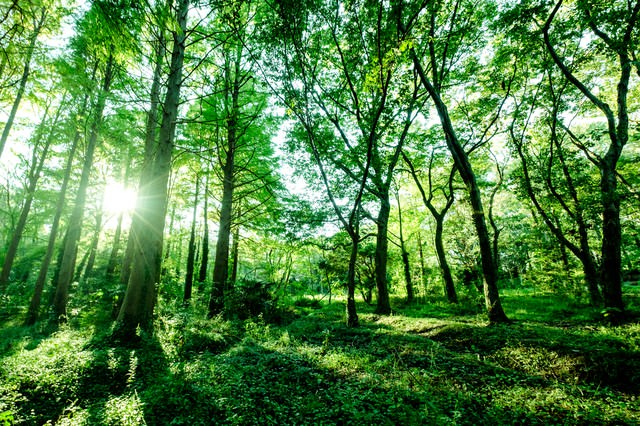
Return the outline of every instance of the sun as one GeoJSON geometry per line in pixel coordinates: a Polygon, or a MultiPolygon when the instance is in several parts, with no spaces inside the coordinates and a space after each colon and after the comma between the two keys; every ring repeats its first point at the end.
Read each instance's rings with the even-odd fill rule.
{"type": "Polygon", "coordinates": [[[108,182],[104,189],[103,208],[104,212],[109,215],[118,215],[122,213],[130,213],[135,209],[136,201],[136,193],[133,189],[124,187],[121,183],[115,182],[108,182]]]}

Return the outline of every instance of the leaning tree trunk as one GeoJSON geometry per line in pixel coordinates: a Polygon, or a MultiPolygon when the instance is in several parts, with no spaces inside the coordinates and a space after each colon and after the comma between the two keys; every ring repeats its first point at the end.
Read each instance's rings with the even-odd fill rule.
{"type": "Polygon", "coordinates": [[[472,217],[479,244],[483,276],[483,289],[488,318],[490,323],[508,322],[508,319],[502,307],[497,286],[498,275],[497,266],[493,257],[491,241],[486,223],[480,188],[467,154],[458,139],[453,127],[447,108],[440,95],[427,76],[418,58],[414,48],[410,48],[410,54],[413,62],[422,84],[427,90],[435,104],[445,136],[446,143],[464,183],[467,189],[472,210],[472,217]]]}
{"type": "Polygon", "coordinates": [[[140,227],[135,236],[132,265],[127,288],[118,317],[114,334],[125,339],[134,337],[138,326],[147,331],[152,331],[154,309],[162,255],[163,237],[168,195],[168,188],[180,95],[185,47],[187,18],[189,5],[189,0],[179,0],[177,7],[177,19],[178,27],[173,33],[173,46],[166,94],[163,106],[162,122],[160,130],[157,150],[153,166],[153,175],[143,203],[139,203],[137,213],[146,219],[140,222],[140,227]]]}
{"type": "Polygon", "coordinates": [[[28,185],[26,189],[26,197],[23,204],[19,218],[13,232],[12,236],[4,261],[0,275],[0,288],[4,287],[8,282],[8,280],[26,224],[33,200],[35,194],[35,190],[38,182],[53,139],[53,129],[57,123],[62,109],[60,106],[57,111],[48,136],[44,143],[40,157],[37,157],[36,152],[41,139],[47,113],[46,111],[39,127],[34,145],[34,151],[28,179],[28,185]]]}
{"type": "Polygon", "coordinates": [[[66,321],[66,311],[69,289],[73,275],[78,245],[81,233],[86,200],[86,195],[89,184],[90,175],[93,165],[93,158],[103,117],[106,100],[106,96],[109,91],[113,75],[114,58],[111,54],[107,60],[103,82],[94,113],[94,117],[89,138],[86,149],[84,162],[77,194],[73,211],[69,220],[69,225],[61,263],[59,267],[59,272],[53,304],[54,320],[60,322],[66,321]]]}
{"type": "Polygon", "coordinates": [[[6,123],[0,136],[0,156],[1,156],[8,138],[11,129],[27,85],[30,74],[31,61],[35,50],[35,45],[38,37],[43,27],[46,17],[46,8],[42,7],[40,18],[35,24],[34,28],[29,41],[29,45],[27,48],[27,55],[24,61],[24,66],[22,75],[19,83],[18,90],[6,123]]]}
{"type": "MultiPolygon", "coordinates": [[[[67,161],[62,182],[60,188],[56,205],[55,214],[52,223],[47,247],[34,288],[34,293],[31,300],[25,321],[25,325],[33,325],[38,319],[42,296],[50,264],[53,257],[61,217],[64,209],[67,189],[73,168],[73,163],[81,135],[79,128],[77,128],[73,140],[67,156],[67,161]]],[[[88,100],[88,95],[85,96],[82,106],[78,115],[83,116],[86,111],[86,107],[88,100]]]]}

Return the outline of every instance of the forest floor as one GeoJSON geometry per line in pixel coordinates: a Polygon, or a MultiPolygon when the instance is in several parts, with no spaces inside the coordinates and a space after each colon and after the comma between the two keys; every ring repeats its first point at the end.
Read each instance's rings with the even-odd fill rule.
{"type": "MultiPolygon", "coordinates": [[[[489,326],[476,303],[451,306],[440,300],[404,307],[398,299],[393,316],[375,316],[373,306],[359,305],[361,327],[351,329],[343,325],[343,304],[300,299],[289,311],[288,319],[280,324],[269,324],[261,318],[247,321],[206,320],[201,310],[166,306],[159,310],[155,333],[132,345],[116,344],[109,339],[110,322],[87,310],[63,327],[52,331],[45,326],[25,327],[6,321],[0,330],[0,425],[22,424],[93,425],[190,425],[231,424],[315,425],[320,424],[403,425],[640,424],[640,325],[637,320],[614,328],[606,325],[592,309],[562,297],[518,291],[504,291],[504,309],[514,321],[508,325],[489,326]]],[[[636,288],[624,296],[633,314],[640,314],[640,291],[636,288]]]]}

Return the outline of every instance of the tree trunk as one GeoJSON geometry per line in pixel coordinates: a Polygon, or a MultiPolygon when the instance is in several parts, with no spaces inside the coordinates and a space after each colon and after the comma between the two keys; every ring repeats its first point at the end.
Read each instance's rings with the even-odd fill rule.
{"type": "MultiPolygon", "coordinates": [[[[221,205],[218,236],[215,255],[212,285],[212,289],[209,302],[208,315],[212,317],[222,312],[224,308],[224,293],[228,277],[229,246],[231,229],[231,221],[233,190],[234,189],[233,178],[233,165],[234,157],[233,150],[229,149],[227,152],[226,163],[224,168],[223,187],[223,196],[221,205]]],[[[228,136],[231,136],[231,129],[228,136]]]]}
{"type": "MultiPolygon", "coordinates": [[[[158,116],[160,100],[161,83],[165,51],[164,46],[163,33],[164,29],[162,27],[159,31],[159,39],[155,41],[155,64],[150,95],[150,104],[146,122],[143,166],[138,185],[138,191],[135,211],[138,211],[138,205],[145,202],[145,192],[153,174],[153,161],[155,153],[158,123],[158,116]]],[[[130,228],[126,247],[121,266],[120,277],[120,282],[123,286],[122,296],[124,295],[124,287],[128,282],[130,273],[136,235],[136,230],[142,218],[134,214],[130,228]]],[[[116,311],[119,312],[120,306],[116,306],[116,311]]],[[[117,302],[121,303],[122,297],[120,297],[117,302]]]]}
{"type": "MultiPolygon", "coordinates": [[[[105,273],[107,280],[111,281],[114,277],[120,249],[120,243],[122,235],[122,225],[125,212],[120,212],[118,218],[110,253],[105,273]]],[[[128,188],[131,162],[130,153],[127,154],[125,169],[124,173],[122,177],[124,189],[128,188]]]]}
{"type": "Polygon", "coordinates": [[[227,107],[229,114],[227,121],[227,141],[225,161],[223,167],[223,194],[221,204],[219,227],[215,256],[212,287],[209,303],[209,318],[222,312],[224,308],[224,292],[227,285],[229,258],[229,247],[233,206],[234,178],[235,168],[234,164],[237,139],[237,131],[239,108],[240,76],[240,61],[241,53],[239,49],[238,56],[234,63],[234,71],[233,81],[230,83],[231,75],[230,65],[225,66],[225,88],[230,99],[230,103],[227,107]]]}
{"type": "Polygon", "coordinates": [[[508,322],[508,319],[502,307],[497,286],[497,266],[492,252],[491,241],[486,223],[481,194],[472,166],[465,151],[456,135],[446,106],[442,100],[439,93],[431,83],[423,69],[414,48],[410,48],[410,53],[412,60],[422,83],[429,93],[435,104],[445,136],[446,143],[451,153],[456,167],[467,189],[472,210],[472,218],[479,243],[483,276],[483,289],[488,317],[490,323],[508,322]]]}
{"type": "Polygon", "coordinates": [[[376,221],[377,229],[375,257],[375,272],[377,292],[377,306],[375,312],[382,315],[389,315],[391,311],[387,280],[388,241],[388,223],[390,212],[390,203],[387,191],[386,197],[381,197],[380,202],[380,210],[376,221]]]}
{"type": "Polygon", "coordinates": [[[239,230],[240,226],[239,223],[235,228],[233,232],[233,237],[231,251],[232,259],[231,274],[229,280],[232,286],[236,286],[238,269],[239,255],[239,242],[240,234],[239,230]]]}
{"type": "Polygon", "coordinates": [[[603,212],[602,237],[602,258],[601,273],[603,289],[603,296],[605,308],[620,311],[617,315],[612,312],[611,316],[615,322],[622,314],[624,310],[624,304],[622,298],[622,274],[621,269],[622,265],[621,248],[622,239],[620,217],[620,200],[617,191],[616,163],[620,153],[611,153],[611,149],[601,163],[601,185],[603,212]]]}
{"type": "Polygon", "coordinates": [[[198,176],[196,176],[196,185],[194,199],[192,222],[190,232],[190,236],[188,246],[188,251],[183,299],[184,304],[188,304],[192,296],[193,279],[195,266],[196,236],[196,228],[197,212],[200,180],[198,176]]]}
{"type": "Polygon", "coordinates": [[[89,254],[83,276],[83,280],[86,284],[87,279],[92,275],[96,257],[99,240],[102,228],[103,213],[102,202],[96,216],[95,231],[90,245],[89,254]]]}
{"type": "Polygon", "coordinates": [[[29,41],[29,45],[27,49],[27,54],[23,71],[19,84],[17,93],[7,120],[0,138],[0,156],[1,156],[5,146],[22,98],[23,97],[30,74],[31,61],[33,56],[37,39],[44,24],[46,17],[46,8],[42,6],[40,18],[35,24],[34,28],[29,41]]]}
{"type": "MultiPolygon", "coordinates": [[[[42,295],[48,272],[49,267],[55,250],[55,244],[57,237],[61,217],[64,209],[67,189],[70,179],[73,167],[73,163],[81,135],[78,127],[74,135],[73,141],[68,153],[66,166],[56,205],[55,214],[52,223],[47,247],[34,288],[34,293],[31,300],[25,321],[25,325],[31,325],[35,324],[39,316],[42,295]]],[[[88,100],[88,95],[86,95],[78,115],[83,116],[86,111],[86,107],[88,100]]]]}
{"type": "Polygon", "coordinates": [[[403,267],[405,280],[407,295],[407,303],[409,304],[413,303],[414,299],[414,293],[411,274],[409,259],[409,255],[406,248],[403,230],[402,210],[400,202],[400,197],[398,191],[395,192],[398,209],[399,234],[401,254],[403,263],[403,267]]]}
{"type": "Polygon", "coordinates": [[[208,267],[209,251],[209,240],[208,217],[208,199],[209,177],[209,172],[207,172],[204,195],[204,206],[203,210],[204,221],[202,241],[202,250],[200,267],[198,277],[199,286],[198,287],[199,293],[204,293],[204,283],[206,280],[206,276],[208,267]]]}
{"type": "Polygon", "coordinates": [[[357,234],[351,235],[352,244],[348,268],[347,281],[347,294],[346,317],[346,323],[348,327],[359,327],[359,321],[356,308],[355,299],[356,277],[356,265],[358,257],[359,237],[357,234]]]}
{"type": "Polygon", "coordinates": [[[74,207],[69,222],[69,227],[67,231],[67,237],[63,251],[63,255],[59,270],[59,274],[53,303],[54,319],[59,322],[66,322],[66,308],[69,290],[73,274],[78,246],[78,242],[81,234],[87,190],[89,185],[89,179],[93,164],[93,158],[96,147],[106,101],[106,96],[109,91],[113,75],[114,58],[111,54],[107,60],[102,86],[95,109],[91,131],[85,153],[85,157],[79,185],[74,207]]]}
{"type": "Polygon", "coordinates": [[[58,108],[54,121],[51,125],[51,129],[44,143],[40,157],[38,157],[36,152],[40,144],[48,110],[48,105],[47,109],[37,131],[36,140],[34,143],[34,150],[28,178],[28,185],[26,189],[26,195],[19,218],[13,232],[11,240],[6,253],[0,276],[0,288],[6,286],[24,230],[34,197],[37,184],[39,180],[50,147],[53,140],[53,129],[57,124],[62,108],[58,108]]]}
{"type": "Polygon", "coordinates": [[[153,179],[148,184],[148,190],[144,202],[138,205],[139,213],[145,220],[140,222],[139,233],[136,229],[132,266],[127,288],[117,321],[118,323],[114,332],[118,336],[124,338],[134,338],[138,326],[147,331],[151,331],[153,324],[153,314],[162,255],[163,236],[167,203],[169,180],[180,96],[185,46],[187,17],[190,0],[178,0],[176,18],[178,29],[173,32],[173,46],[166,95],[163,106],[162,122],[159,134],[158,146],[153,164],[153,179]]]}
{"type": "Polygon", "coordinates": [[[436,217],[436,228],[434,237],[437,257],[445,286],[445,294],[449,303],[458,303],[457,295],[453,279],[444,248],[443,241],[444,215],[436,217]]]}

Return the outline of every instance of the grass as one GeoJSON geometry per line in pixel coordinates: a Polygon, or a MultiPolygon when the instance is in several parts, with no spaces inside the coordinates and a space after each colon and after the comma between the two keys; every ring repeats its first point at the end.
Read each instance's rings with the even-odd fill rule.
{"type": "MultiPolygon", "coordinates": [[[[80,321],[54,331],[41,327],[26,328],[6,322],[0,332],[0,424],[118,425],[299,424],[423,425],[534,424],[640,424],[640,326],[637,322],[610,328],[599,320],[600,315],[584,305],[550,295],[539,295],[521,291],[506,291],[502,302],[515,323],[488,327],[476,301],[467,300],[458,307],[433,299],[428,304],[407,306],[396,300],[394,316],[375,316],[372,306],[359,306],[362,326],[354,330],[343,326],[343,304],[296,303],[291,322],[279,325],[265,323],[261,318],[244,321],[206,320],[199,308],[164,307],[158,314],[155,334],[130,347],[116,346],[109,339],[109,322],[87,314],[80,321]]],[[[633,310],[638,306],[638,293],[626,295],[633,310]]]]}

